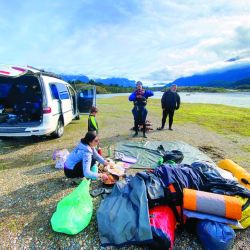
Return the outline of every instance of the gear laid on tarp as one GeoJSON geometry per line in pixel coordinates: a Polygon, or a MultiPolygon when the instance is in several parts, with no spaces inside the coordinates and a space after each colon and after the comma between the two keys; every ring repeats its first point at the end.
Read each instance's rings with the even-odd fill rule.
{"type": "Polygon", "coordinates": [[[224,159],[218,162],[218,166],[223,169],[231,172],[239,181],[239,182],[247,188],[250,189],[250,173],[248,173],[245,169],[241,167],[237,164],[231,160],[229,159],[224,159]]]}
{"type": "Polygon", "coordinates": [[[236,197],[240,200],[242,207],[242,217],[240,221],[239,221],[241,225],[241,227],[235,226],[237,227],[232,227],[235,229],[244,229],[250,226],[250,198],[243,198],[239,196],[236,197]]]}
{"type": "MultiPolygon", "coordinates": [[[[104,247],[110,245],[119,246],[135,244],[143,244],[151,241],[153,236],[150,232],[150,228],[148,214],[150,208],[157,205],[168,205],[172,210],[177,221],[182,224],[186,222],[183,219],[182,209],[177,209],[182,207],[183,203],[183,189],[185,188],[229,195],[232,196],[237,195],[250,198],[250,194],[249,190],[235,181],[224,179],[217,170],[205,162],[194,162],[191,166],[186,164],[176,164],[174,167],[166,163],[153,170],[140,172],[134,176],[130,176],[122,182],[120,181],[116,183],[111,194],[102,201],[97,213],[98,229],[101,242],[104,247]]],[[[246,201],[242,207],[242,211],[244,211],[244,207],[249,205],[246,201]]]]}
{"type": "Polygon", "coordinates": [[[149,245],[151,250],[158,250],[173,249],[174,245],[175,234],[176,220],[174,214],[172,210],[169,206],[157,206],[149,210],[150,216],[150,223],[154,241],[149,245]]]}
{"type": "Polygon", "coordinates": [[[183,206],[184,208],[192,211],[196,211],[200,212],[219,216],[224,217],[231,219],[240,220],[242,216],[241,205],[240,200],[235,197],[218,194],[190,189],[184,187],[183,192],[183,206]]]}
{"type": "Polygon", "coordinates": [[[166,151],[163,156],[163,162],[173,161],[174,162],[179,164],[180,163],[183,161],[184,156],[182,152],[178,150],[174,150],[170,151],[166,151]]]}
{"type": "Polygon", "coordinates": [[[149,213],[147,196],[145,184],[143,180],[140,176],[135,176],[122,181],[117,182],[114,187],[112,193],[103,200],[102,201],[97,211],[97,217],[99,236],[102,246],[121,246],[131,244],[141,244],[151,242],[153,238],[149,221],[149,213]]]}
{"type": "Polygon", "coordinates": [[[176,198],[176,202],[182,204],[182,193],[184,188],[189,188],[197,190],[202,190],[204,185],[205,179],[205,177],[199,169],[193,169],[190,165],[184,164],[178,164],[177,163],[175,167],[173,167],[169,164],[166,163],[153,170],[155,171],[152,172],[158,177],[162,184],[163,188],[168,188],[170,184],[174,184],[175,188],[175,190],[179,196],[177,197],[176,198]]]}
{"type": "Polygon", "coordinates": [[[223,217],[200,212],[188,210],[187,209],[183,209],[183,215],[185,215],[190,221],[190,218],[193,218],[203,220],[208,220],[222,223],[227,224],[231,226],[238,226],[236,227],[242,229],[242,227],[238,220],[230,219],[223,217]]]}
{"type": "Polygon", "coordinates": [[[228,179],[223,178],[223,177],[218,170],[220,168],[215,168],[209,164],[210,163],[198,161],[191,164],[191,167],[195,170],[199,170],[205,178],[204,185],[202,191],[205,191],[220,194],[232,196],[235,195],[239,195],[243,197],[247,197],[250,198],[250,190],[249,190],[239,183],[239,182],[228,179]]]}
{"type": "Polygon", "coordinates": [[[133,168],[152,168],[156,167],[158,162],[159,158],[163,156],[162,150],[160,146],[162,146],[165,151],[177,150],[182,152],[184,156],[182,163],[185,164],[190,164],[196,161],[206,161],[216,166],[216,164],[205,154],[196,148],[186,143],[179,141],[153,141],[141,142],[121,141],[115,145],[115,152],[119,152],[123,154],[128,157],[132,157],[137,159],[137,162],[130,167],[133,168]]]}
{"type": "Polygon", "coordinates": [[[198,237],[201,243],[204,250],[228,250],[232,249],[232,246],[234,242],[234,240],[236,236],[234,230],[232,229],[227,225],[223,223],[216,222],[207,220],[202,220],[197,223],[197,227],[196,228],[198,237]]]}

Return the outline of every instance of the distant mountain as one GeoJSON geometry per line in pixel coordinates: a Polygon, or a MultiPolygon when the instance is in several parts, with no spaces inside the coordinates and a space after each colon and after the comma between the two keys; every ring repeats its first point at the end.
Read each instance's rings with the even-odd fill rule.
{"type": "Polygon", "coordinates": [[[232,87],[236,88],[240,88],[244,89],[245,88],[249,89],[250,87],[250,78],[247,78],[242,80],[236,81],[236,82],[232,84],[232,87]]]}
{"type": "Polygon", "coordinates": [[[98,78],[100,79],[93,79],[97,82],[102,83],[105,85],[117,85],[125,87],[134,87],[136,81],[127,79],[128,78],[110,78],[102,79],[98,78]]]}
{"type": "MultiPolygon", "coordinates": [[[[134,87],[136,81],[127,79],[128,78],[118,78],[113,77],[113,78],[100,79],[102,78],[94,79],[92,79],[96,82],[101,83],[105,85],[116,85],[126,87],[134,87]]],[[[63,80],[68,81],[74,81],[78,80],[85,83],[89,82],[90,79],[87,76],[83,75],[70,75],[60,74],[63,80]]]]}
{"type": "MultiPolygon", "coordinates": [[[[236,88],[243,85],[247,87],[250,85],[250,64],[244,65],[237,65],[232,68],[227,68],[216,70],[211,71],[200,74],[195,74],[191,76],[186,77],[182,77],[177,79],[171,83],[166,84],[162,83],[155,83],[150,86],[153,87],[168,86],[172,84],[176,84],[179,86],[190,86],[213,87],[236,88]]],[[[113,78],[109,78],[101,79],[103,78],[92,79],[96,82],[101,83],[104,85],[115,85],[125,87],[134,87],[136,82],[135,80],[130,80],[126,78],[111,77],[113,78]]],[[[60,76],[66,81],[74,81],[78,80],[82,82],[88,83],[90,81],[89,77],[81,74],[77,75],[69,74],[61,74],[60,76]]],[[[237,56],[235,58],[228,59],[227,62],[233,62],[238,60],[237,56]]]]}
{"type": "Polygon", "coordinates": [[[81,75],[70,75],[60,74],[60,75],[64,81],[74,81],[78,80],[85,83],[89,82],[89,78],[87,76],[83,75],[79,74],[81,75]]]}
{"type": "Polygon", "coordinates": [[[175,84],[179,86],[195,86],[216,87],[235,87],[235,82],[248,78],[250,78],[250,65],[243,65],[245,66],[238,67],[233,69],[223,70],[200,74],[193,75],[188,77],[182,77],[177,79],[171,83],[166,85],[175,84]]]}

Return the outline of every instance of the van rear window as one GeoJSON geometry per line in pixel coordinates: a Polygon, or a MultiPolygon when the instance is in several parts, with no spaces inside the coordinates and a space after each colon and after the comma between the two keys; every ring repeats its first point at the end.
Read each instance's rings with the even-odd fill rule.
{"type": "Polygon", "coordinates": [[[32,76],[23,76],[15,78],[7,77],[0,77],[0,98],[5,98],[9,97],[10,93],[14,92],[14,90],[17,94],[17,98],[18,97],[18,93],[21,94],[21,95],[26,93],[28,89],[33,87],[34,86],[39,86],[39,82],[38,82],[37,78],[36,78],[32,76]]]}
{"type": "Polygon", "coordinates": [[[70,98],[68,90],[65,84],[59,83],[52,83],[54,84],[50,84],[51,92],[54,99],[59,99],[63,100],[64,99],[68,99],[70,98]]]}

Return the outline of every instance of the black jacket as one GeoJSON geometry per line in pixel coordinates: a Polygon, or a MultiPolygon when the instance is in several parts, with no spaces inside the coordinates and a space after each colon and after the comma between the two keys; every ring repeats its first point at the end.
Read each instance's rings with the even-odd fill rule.
{"type": "Polygon", "coordinates": [[[174,92],[170,90],[169,90],[165,92],[164,93],[161,99],[162,109],[171,109],[176,110],[174,109],[179,109],[180,103],[180,97],[178,93],[176,92],[174,92]]]}

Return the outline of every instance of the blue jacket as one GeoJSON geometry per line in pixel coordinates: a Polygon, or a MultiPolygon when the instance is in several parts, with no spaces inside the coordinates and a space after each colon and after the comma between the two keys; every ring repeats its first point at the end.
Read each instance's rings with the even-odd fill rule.
{"type": "MultiPolygon", "coordinates": [[[[143,96],[143,98],[144,96],[147,100],[149,96],[150,97],[154,95],[153,91],[149,90],[145,90],[143,96]]],[[[129,101],[136,101],[136,91],[135,91],[131,93],[129,97],[129,101]]]]}
{"type": "Polygon", "coordinates": [[[73,150],[68,157],[64,165],[65,168],[73,170],[76,164],[82,161],[83,175],[87,178],[93,179],[97,179],[98,175],[99,174],[92,171],[91,172],[91,167],[92,157],[99,162],[103,164],[105,161],[103,157],[98,154],[95,148],[92,148],[88,145],[84,144],[80,142],[73,150]]]}

